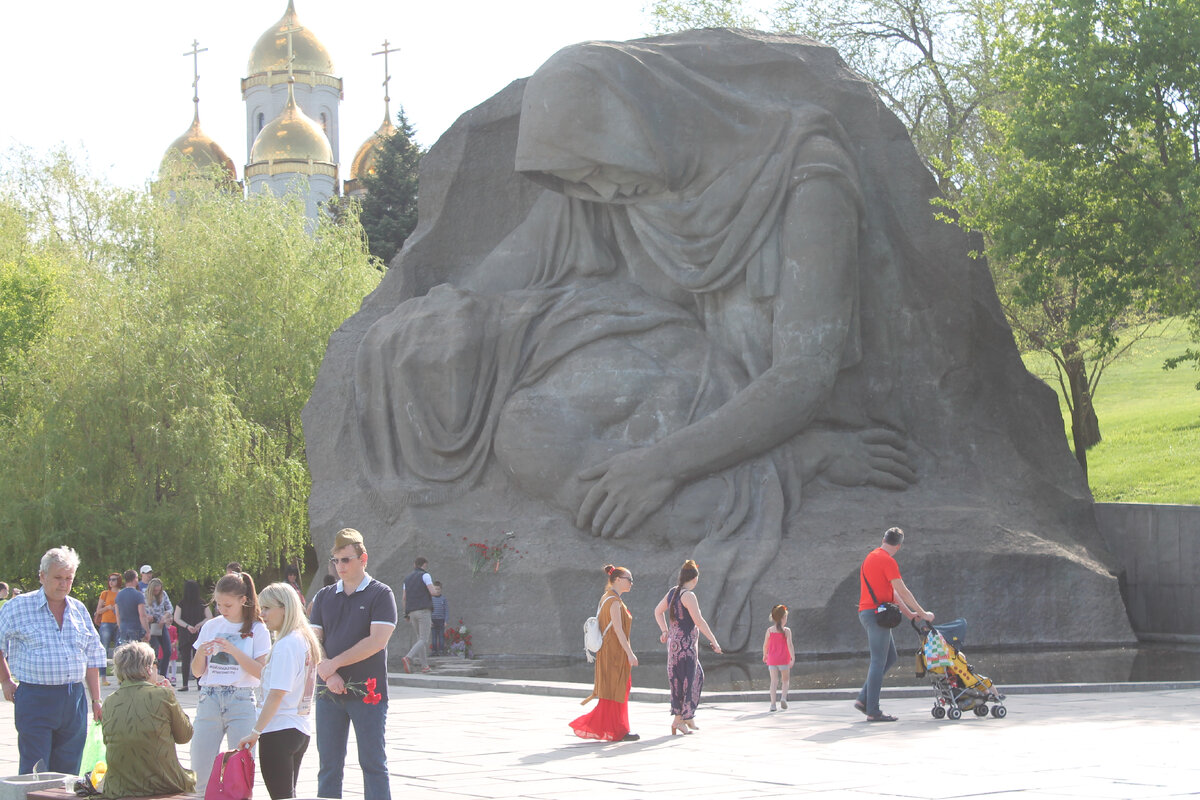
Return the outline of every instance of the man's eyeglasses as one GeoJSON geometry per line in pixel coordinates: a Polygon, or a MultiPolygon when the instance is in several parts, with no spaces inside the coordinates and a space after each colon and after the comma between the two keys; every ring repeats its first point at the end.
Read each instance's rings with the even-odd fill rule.
{"type": "Polygon", "coordinates": [[[358,560],[362,556],[356,556],[352,557],[331,557],[329,560],[330,564],[339,564],[345,565],[358,560]]]}

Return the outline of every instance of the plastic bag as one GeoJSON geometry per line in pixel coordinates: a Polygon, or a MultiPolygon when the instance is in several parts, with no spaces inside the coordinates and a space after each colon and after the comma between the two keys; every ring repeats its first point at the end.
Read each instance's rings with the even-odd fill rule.
{"type": "Polygon", "coordinates": [[[92,772],[98,764],[106,761],[106,748],[103,737],[102,723],[93,719],[89,718],[88,727],[80,765],[80,778],[92,772]]]}
{"type": "Polygon", "coordinates": [[[948,668],[954,663],[946,641],[940,632],[936,630],[931,630],[926,637],[924,644],[924,655],[926,667],[930,669],[948,668]]]}

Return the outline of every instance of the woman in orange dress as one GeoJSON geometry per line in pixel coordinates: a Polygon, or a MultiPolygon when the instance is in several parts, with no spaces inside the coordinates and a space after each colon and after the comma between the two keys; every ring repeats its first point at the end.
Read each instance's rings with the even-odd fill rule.
{"type": "Polygon", "coordinates": [[[596,654],[594,688],[583,704],[598,697],[597,708],[571,722],[570,726],[578,737],[608,741],[637,741],[640,735],[630,732],[628,712],[628,699],[631,686],[631,669],[639,663],[628,641],[633,617],[620,597],[632,587],[632,575],[628,569],[606,564],[607,584],[597,617],[604,634],[602,646],[596,654]]]}

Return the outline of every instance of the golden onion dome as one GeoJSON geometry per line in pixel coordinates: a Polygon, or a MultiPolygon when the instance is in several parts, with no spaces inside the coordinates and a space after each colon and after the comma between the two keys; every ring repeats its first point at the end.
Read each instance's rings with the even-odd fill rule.
{"type": "Polygon", "coordinates": [[[288,84],[288,100],[281,114],[269,123],[260,131],[251,148],[250,163],[260,163],[269,161],[292,160],[334,163],[331,145],[320,125],[305,114],[296,102],[292,85],[288,84]]]}
{"type": "Polygon", "coordinates": [[[292,33],[293,67],[295,71],[320,73],[332,75],[334,67],[330,54],[310,30],[300,27],[293,2],[289,0],[285,13],[277,23],[262,34],[252,51],[248,62],[247,75],[251,76],[268,72],[286,72],[288,68],[288,44],[286,30],[299,28],[292,33]]]}
{"type": "Polygon", "coordinates": [[[382,124],[359,148],[351,164],[350,175],[351,180],[360,180],[369,175],[375,175],[378,155],[382,147],[383,141],[391,137],[397,130],[391,121],[389,115],[385,110],[385,116],[382,124]]]}
{"type": "Polygon", "coordinates": [[[164,163],[175,155],[190,159],[198,168],[206,168],[213,164],[220,165],[231,180],[237,181],[236,170],[233,161],[218,144],[203,132],[200,126],[197,110],[190,128],[169,146],[163,159],[164,163]]]}

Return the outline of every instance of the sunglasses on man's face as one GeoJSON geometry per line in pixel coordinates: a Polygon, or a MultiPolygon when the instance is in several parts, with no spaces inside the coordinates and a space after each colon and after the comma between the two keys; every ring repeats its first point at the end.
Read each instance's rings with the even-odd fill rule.
{"type": "Polygon", "coordinates": [[[360,556],[356,556],[354,557],[331,557],[329,560],[331,564],[340,564],[345,565],[355,561],[359,560],[360,556]]]}

